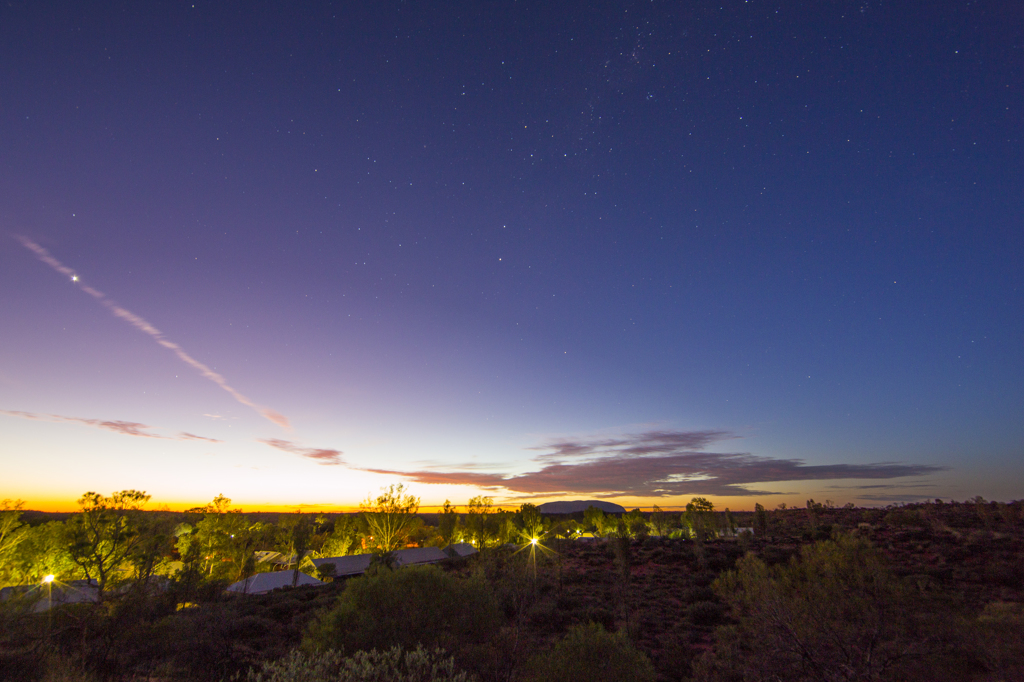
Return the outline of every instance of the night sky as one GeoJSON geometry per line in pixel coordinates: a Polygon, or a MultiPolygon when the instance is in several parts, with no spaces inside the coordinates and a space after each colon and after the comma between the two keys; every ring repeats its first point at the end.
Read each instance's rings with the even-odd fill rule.
{"type": "Polygon", "coordinates": [[[204,504],[221,492],[246,509],[349,509],[385,484],[406,482],[427,506],[487,494],[504,504],[599,497],[629,506],[677,506],[698,495],[735,510],[815,499],[872,506],[929,498],[1017,499],[1024,494],[1024,8],[1013,2],[392,2],[12,2],[0,8],[0,495],[24,499],[32,509],[71,509],[84,491],[144,490],[172,509],[204,504]]]}

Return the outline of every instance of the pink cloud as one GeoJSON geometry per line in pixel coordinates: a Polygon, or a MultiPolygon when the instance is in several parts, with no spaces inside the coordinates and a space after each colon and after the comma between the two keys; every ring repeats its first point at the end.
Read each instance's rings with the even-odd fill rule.
{"type": "Polygon", "coordinates": [[[171,440],[202,440],[210,442],[224,442],[215,439],[182,432],[176,437],[167,436],[148,432],[155,427],[136,422],[121,420],[107,420],[66,416],[62,415],[32,413],[23,411],[0,410],[0,414],[19,418],[52,422],[60,422],[81,424],[114,432],[122,435],[171,440]]]}
{"type": "Polygon", "coordinates": [[[559,440],[531,449],[550,451],[536,457],[542,465],[537,471],[514,475],[487,474],[478,472],[429,470],[407,471],[366,469],[371,472],[402,476],[418,483],[470,485],[490,490],[503,490],[524,495],[584,494],[598,496],[627,495],[649,497],[664,497],[686,495],[738,496],[772,494],[751,486],[774,482],[851,479],[892,479],[927,475],[941,471],[942,467],[893,463],[807,465],[802,460],[759,457],[748,453],[713,453],[694,450],[716,441],[735,437],[722,431],[682,432],[660,431],[599,440],[559,440]],[[569,463],[563,461],[567,457],[574,457],[569,463]]]}
{"type": "Polygon", "coordinates": [[[344,463],[342,457],[342,452],[336,449],[316,448],[311,448],[300,446],[290,441],[279,439],[257,439],[261,442],[277,449],[314,460],[323,465],[340,465],[344,463]]]}

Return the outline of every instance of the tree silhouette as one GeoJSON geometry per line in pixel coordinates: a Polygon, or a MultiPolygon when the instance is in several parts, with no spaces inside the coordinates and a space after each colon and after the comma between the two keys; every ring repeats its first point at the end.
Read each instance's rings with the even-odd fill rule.
{"type": "Polygon", "coordinates": [[[419,498],[409,494],[403,484],[393,484],[383,489],[376,499],[367,498],[360,506],[361,511],[368,528],[371,544],[382,553],[389,553],[404,546],[406,537],[411,527],[414,517],[419,508],[419,498]]]}

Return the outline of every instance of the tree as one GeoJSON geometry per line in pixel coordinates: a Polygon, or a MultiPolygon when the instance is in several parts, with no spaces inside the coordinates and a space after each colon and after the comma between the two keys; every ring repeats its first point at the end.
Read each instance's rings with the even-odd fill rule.
{"type": "Polygon", "coordinates": [[[478,496],[469,500],[467,507],[466,527],[472,542],[479,548],[485,547],[490,536],[489,520],[488,518],[492,511],[493,498],[485,496],[478,496]]]}
{"type": "Polygon", "coordinates": [[[634,647],[623,631],[608,633],[600,624],[575,625],[552,650],[534,657],[528,665],[528,679],[540,682],[579,682],[583,680],[590,682],[653,682],[655,675],[654,667],[645,654],[634,647]]]}
{"type": "Polygon", "coordinates": [[[766,537],[768,533],[768,516],[765,507],[759,503],[755,503],[754,522],[754,530],[757,537],[762,538],[766,537]]]}
{"type": "MultiPolygon", "coordinates": [[[[196,524],[193,533],[178,531],[177,552],[183,557],[192,550],[192,544],[198,544],[203,572],[208,578],[235,581],[247,578],[256,571],[255,549],[273,543],[278,530],[273,524],[265,524],[243,514],[240,509],[230,509],[231,500],[219,494],[210,505],[193,511],[202,512],[203,516],[196,524]]],[[[291,549],[290,530],[284,542],[291,549]]]]}
{"type": "MultiPolygon", "coordinates": [[[[751,553],[737,563],[737,569],[720,577],[714,584],[715,591],[731,606],[740,625],[719,629],[715,650],[700,663],[696,680],[746,680],[757,682],[782,679],[797,682],[834,682],[945,679],[944,667],[950,670],[954,657],[947,645],[953,641],[946,623],[955,620],[948,612],[941,619],[930,613],[926,597],[897,579],[884,565],[881,555],[865,540],[845,536],[806,547],[789,563],[770,567],[751,553]]],[[[953,679],[967,679],[961,674],[953,674],[953,679]]]]}
{"type": "Polygon", "coordinates": [[[23,538],[26,527],[19,521],[25,501],[5,499],[0,504],[0,557],[14,549],[23,538]]]}
{"type": "Polygon", "coordinates": [[[129,557],[133,577],[138,585],[147,585],[153,575],[167,556],[171,554],[174,548],[174,522],[171,517],[160,515],[138,515],[135,520],[136,530],[141,537],[140,541],[129,557]]]}
{"type": "Polygon", "coordinates": [[[816,502],[812,499],[808,499],[806,505],[806,511],[808,518],[810,529],[812,533],[817,532],[819,515],[823,509],[822,504],[816,502]]]}
{"type": "Polygon", "coordinates": [[[368,528],[371,542],[381,553],[389,553],[404,546],[406,537],[412,524],[413,519],[419,508],[419,499],[407,492],[404,484],[394,484],[382,489],[382,493],[375,499],[368,498],[359,506],[368,528]]]}
{"type": "Polygon", "coordinates": [[[73,561],[81,568],[87,579],[95,579],[101,600],[109,581],[116,576],[116,571],[128,562],[144,539],[138,528],[139,511],[151,497],[143,492],[132,490],[124,490],[105,497],[94,492],[87,492],[78,502],[81,510],[71,518],[67,525],[69,552],[73,561]]]}
{"type": "Polygon", "coordinates": [[[498,545],[502,545],[511,543],[519,537],[519,532],[514,522],[515,513],[499,509],[496,513],[490,514],[487,518],[487,531],[488,537],[494,538],[498,545]]]}
{"type": "Polygon", "coordinates": [[[25,539],[28,528],[19,521],[24,504],[23,500],[15,500],[5,499],[0,504],[0,585],[4,584],[6,578],[12,572],[13,566],[14,549],[25,539]]]}
{"type": "Polygon", "coordinates": [[[315,531],[312,520],[306,516],[299,514],[290,526],[290,552],[295,562],[292,580],[292,587],[296,586],[299,578],[299,568],[306,556],[315,531]]]}
{"type": "Polygon", "coordinates": [[[439,517],[438,526],[438,531],[442,539],[444,546],[452,545],[456,537],[456,532],[458,527],[459,517],[454,506],[446,499],[439,517]]]}
{"type": "Polygon", "coordinates": [[[334,608],[314,621],[307,631],[305,646],[316,650],[337,649],[352,652],[399,645],[409,649],[421,644],[429,647],[440,646],[454,652],[462,646],[487,642],[494,636],[500,623],[500,613],[490,586],[482,578],[460,578],[442,571],[435,566],[407,567],[397,571],[383,571],[350,580],[334,608]]]}
{"type": "Polygon", "coordinates": [[[363,535],[361,531],[358,516],[345,514],[335,519],[333,531],[327,538],[320,552],[320,556],[327,557],[346,556],[358,548],[363,535]]]}
{"type": "Polygon", "coordinates": [[[654,505],[653,509],[648,522],[651,530],[654,535],[665,537],[669,532],[672,525],[671,515],[664,512],[658,505],[654,505]]]}
{"type": "Polygon", "coordinates": [[[13,585],[38,584],[44,577],[51,574],[60,580],[75,578],[80,571],[69,555],[67,531],[65,524],[58,521],[53,521],[33,527],[24,526],[24,534],[15,551],[11,552],[7,557],[1,580],[13,585]]]}
{"type": "Polygon", "coordinates": [[[643,538],[647,533],[648,524],[646,519],[638,507],[623,515],[619,524],[619,535],[625,534],[625,537],[636,539],[643,538]]]}
{"type": "Polygon", "coordinates": [[[730,536],[735,536],[737,525],[735,519],[728,508],[725,508],[723,516],[723,520],[724,526],[730,536]]]}
{"type": "Polygon", "coordinates": [[[692,530],[694,538],[699,542],[703,541],[714,533],[714,504],[702,497],[694,497],[686,506],[685,516],[687,523],[692,530]]]}
{"type": "Polygon", "coordinates": [[[539,540],[546,532],[550,524],[542,516],[537,506],[530,503],[524,503],[515,514],[513,522],[521,538],[526,541],[539,540]]]}
{"type": "Polygon", "coordinates": [[[594,506],[589,506],[584,512],[584,524],[588,531],[593,533],[598,536],[602,536],[605,534],[606,518],[604,511],[594,506]]]}

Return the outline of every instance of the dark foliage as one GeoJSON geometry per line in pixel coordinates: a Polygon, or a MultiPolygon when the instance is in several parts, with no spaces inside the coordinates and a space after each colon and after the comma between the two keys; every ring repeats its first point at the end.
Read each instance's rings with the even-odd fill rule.
{"type": "MultiPolygon", "coordinates": [[[[653,666],[657,680],[744,679],[743,667],[761,661],[753,605],[744,601],[747,589],[722,590],[723,575],[762,563],[765,579],[790,571],[792,613],[799,613],[799,594],[818,595],[799,624],[813,633],[839,624],[842,633],[879,622],[885,644],[909,653],[899,675],[874,679],[956,679],[984,681],[1023,679],[1024,579],[1024,506],[974,500],[963,503],[927,503],[880,510],[815,508],[763,511],[764,533],[729,539],[708,537],[699,545],[689,540],[660,537],[560,543],[557,557],[538,551],[533,564],[526,553],[496,547],[466,561],[446,563],[441,569],[380,571],[375,576],[256,596],[224,597],[222,583],[190,568],[187,555],[175,582],[129,583],[110,592],[103,604],[78,604],[36,614],[15,599],[0,603],[0,680],[131,680],[155,678],[163,682],[227,680],[286,655],[304,640],[355,649],[440,644],[482,682],[526,680],[549,653],[568,650],[567,634],[599,624],[608,636],[643,653],[653,666]],[[825,533],[870,548],[853,566],[876,577],[881,603],[898,605],[874,608],[871,598],[853,598],[862,583],[835,581],[814,586],[807,572],[793,572],[794,562],[817,566],[813,554],[830,542],[812,539],[825,533]],[[736,667],[697,663],[708,652],[736,667]]],[[[801,680],[799,665],[776,670],[778,680],[801,680]]],[[[733,512],[737,525],[756,528],[755,513],[733,512]]]]}
{"type": "Polygon", "coordinates": [[[382,569],[371,575],[351,580],[335,606],[311,623],[305,639],[305,647],[316,650],[337,649],[347,653],[398,646],[410,650],[422,645],[432,648],[439,647],[453,653],[465,667],[472,669],[480,647],[489,643],[496,634],[501,624],[497,602],[490,586],[479,577],[459,578],[432,566],[394,570],[382,569]]]}

